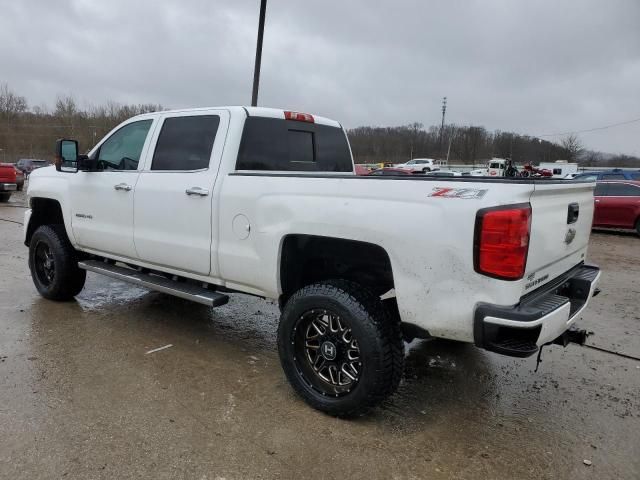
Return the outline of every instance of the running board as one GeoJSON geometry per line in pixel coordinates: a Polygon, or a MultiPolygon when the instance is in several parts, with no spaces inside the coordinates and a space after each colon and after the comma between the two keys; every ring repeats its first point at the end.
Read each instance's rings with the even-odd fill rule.
{"type": "Polygon", "coordinates": [[[78,262],[78,267],[85,270],[107,276],[119,280],[135,284],[142,287],[168,294],[209,306],[214,307],[220,306],[225,304],[230,300],[228,296],[193,284],[177,282],[162,276],[144,273],[129,268],[121,267],[98,260],[87,260],[78,262]]]}

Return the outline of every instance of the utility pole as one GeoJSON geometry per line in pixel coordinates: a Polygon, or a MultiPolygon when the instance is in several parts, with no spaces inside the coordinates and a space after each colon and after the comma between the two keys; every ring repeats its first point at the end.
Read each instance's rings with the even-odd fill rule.
{"type": "Polygon", "coordinates": [[[442,149],[443,131],[444,127],[446,110],[447,102],[447,96],[443,97],[441,110],[442,112],[442,120],[439,138],[439,153],[442,154],[442,149]]]}
{"type": "Polygon", "coordinates": [[[259,18],[259,23],[257,41],[255,60],[253,86],[252,99],[251,106],[257,106],[259,84],[262,50],[264,29],[266,6],[267,0],[261,0],[259,18]]]}

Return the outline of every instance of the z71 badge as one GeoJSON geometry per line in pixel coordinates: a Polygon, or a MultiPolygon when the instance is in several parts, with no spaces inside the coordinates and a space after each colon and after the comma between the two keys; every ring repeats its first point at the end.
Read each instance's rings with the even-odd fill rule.
{"type": "Polygon", "coordinates": [[[427,196],[436,197],[452,198],[469,199],[479,199],[483,197],[489,189],[458,188],[440,187],[434,187],[432,192],[427,196]]]}

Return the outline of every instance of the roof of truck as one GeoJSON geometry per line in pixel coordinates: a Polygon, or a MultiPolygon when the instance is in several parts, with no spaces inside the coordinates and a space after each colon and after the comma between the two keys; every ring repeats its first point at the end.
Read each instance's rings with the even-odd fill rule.
{"type": "MultiPolygon", "coordinates": [[[[167,114],[178,113],[199,112],[214,109],[219,109],[228,110],[233,113],[243,113],[250,117],[264,117],[285,119],[285,112],[301,113],[305,115],[311,115],[313,118],[313,123],[342,128],[341,124],[334,120],[311,113],[298,110],[294,110],[262,107],[240,106],[210,106],[212,107],[190,108],[169,110],[160,112],[152,112],[167,114]]],[[[149,115],[143,114],[139,116],[149,115]]]]}

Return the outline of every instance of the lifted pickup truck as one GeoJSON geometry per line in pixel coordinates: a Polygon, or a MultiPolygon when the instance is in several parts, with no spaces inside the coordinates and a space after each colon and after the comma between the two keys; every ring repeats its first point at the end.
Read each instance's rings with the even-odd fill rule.
{"type": "Polygon", "coordinates": [[[293,388],[313,407],[340,417],[358,414],[382,401],[397,388],[403,371],[403,339],[437,337],[472,343],[491,352],[524,357],[536,353],[541,346],[562,337],[589,302],[599,278],[599,268],[584,264],[593,216],[593,183],[556,180],[410,176],[356,176],[346,135],[339,122],[308,114],[265,108],[225,107],[152,113],[134,117],[115,128],[86,155],[78,155],[77,141],[58,140],[56,168],[33,171],[29,187],[30,208],[25,215],[25,243],[29,248],[29,266],[37,291],[50,300],[69,300],[82,290],[88,270],[215,307],[228,302],[228,292],[239,292],[277,300],[281,309],[278,346],[282,367],[293,388]]]}

